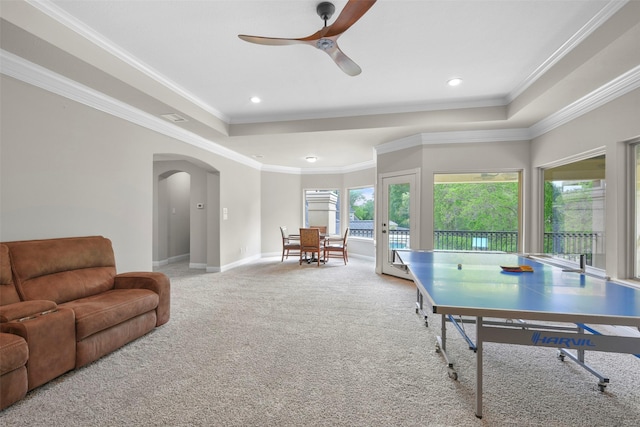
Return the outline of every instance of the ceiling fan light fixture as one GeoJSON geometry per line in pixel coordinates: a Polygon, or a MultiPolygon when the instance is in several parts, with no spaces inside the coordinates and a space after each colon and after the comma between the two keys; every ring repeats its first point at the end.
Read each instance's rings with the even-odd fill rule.
{"type": "Polygon", "coordinates": [[[317,157],[315,156],[309,156],[305,157],[305,160],[310,163],[315,163],[317,161],[317,157]]]}
{"type": "Polygon", "coordinates": [[[327,50],[333,48],[334,44],[334,41],[330,39],[326,38],[320,38],[316,43],[316,47],[319,49],[323,50],[327,50]]]}
{"type": "Polygon", "coordinates": [[[455,77],[457,78],[453,78],[449,80],[448,80],[447,84],[450,86],[454,87],[459,85],[461,84],[463,80],[460,78],[459,78],[455,77]]]}

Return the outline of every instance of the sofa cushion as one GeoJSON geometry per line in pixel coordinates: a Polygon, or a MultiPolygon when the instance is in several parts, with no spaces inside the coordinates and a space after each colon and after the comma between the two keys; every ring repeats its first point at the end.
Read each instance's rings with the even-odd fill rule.
{"type": "Polygon", "coordinates": [[[20,336],[7,333],[0,333],[0,376],[26,365],[28,358],[28,347],[26,341],[20,336]]]}
{"type": "Polygon", "coordinates": [[[117,289],[69,302],[61,305],[72,309],[75,313],[76,321],[76,341],[79,342],[89,336],[147,312],[153,310],[158,306],[159,298],[157,294],[149,290],[143,289],[117,289]]]}
{"type": "Polygon", "coordinates": [[[100,236],[80,237],[10,242],[5,243],[9,249],[14,276],[14,284],[23,300],[52,300],[58,304],[104,292],[114,287],[114,278],[116,274],[115,259],[110,240],[100,236]]]}

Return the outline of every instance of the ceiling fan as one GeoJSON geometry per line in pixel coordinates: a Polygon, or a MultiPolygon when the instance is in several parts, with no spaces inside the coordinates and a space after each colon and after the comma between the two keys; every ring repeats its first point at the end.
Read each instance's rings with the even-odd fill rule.
{"type": "Polygon", "coordinates": [[[347,74],[351,76],[355,76],[361,73],[361,68],[352,60],[343,53],[338,46],[337,39],[356,22],[372,7],[376,0],[349,0],[336,20],[333,24],[327,26],[327,22],[331,17],[335,11],[335,6],[329,2],[322,2],[317,5],[316,12],[324,22],[325,26],[314,34],[303,38],[277,38],[243,35],[238,35],[239,38],[248,42],[265,45],[281,45],[304,44],[311,45],[327,53],[342,70],[347,74]]]}

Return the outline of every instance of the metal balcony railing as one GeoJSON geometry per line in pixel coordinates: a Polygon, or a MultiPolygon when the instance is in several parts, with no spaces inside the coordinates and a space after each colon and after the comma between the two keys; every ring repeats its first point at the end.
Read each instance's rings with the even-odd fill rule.
{"type": "Polygon", "coordinates": [[[474,231],[461,231],[439,230],[434,232],[434,248],[438,250],[467,250],[490,251],[518,252],[518,232],[496,232],[474,231]]]}
{"type": "MultiPolygon", "coordinates": [[[[487,231],[471,231],[437,230],[434,234],[434,250],[466,250],[489,251],[519,252],[518,241],[518,232],[506,231],[491,232],[487,231]]],[[[604,254],[604,232],[550,232],[544,234],[543,252],[556,255],[566,255],[587,254],[587,264],[591,265],[593,254],[604,254]]],[[[403,229],[399,230],[388,230],[390,249],[400,249],[410,247],[410,230],[403,229]]],[[[373,229],[351,229],[350,236],[373,238],[373,229]]]]}

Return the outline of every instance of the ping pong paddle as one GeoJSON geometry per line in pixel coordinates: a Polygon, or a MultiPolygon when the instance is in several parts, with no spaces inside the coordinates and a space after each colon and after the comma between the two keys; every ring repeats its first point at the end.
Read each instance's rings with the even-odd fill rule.
{"type": "Polygon", "coordinates": [[[527,265],[521,265],[517,266],[501,266],[502,270],[508,272],[532,272],[534,271],[532,267],[527,265]]]}

